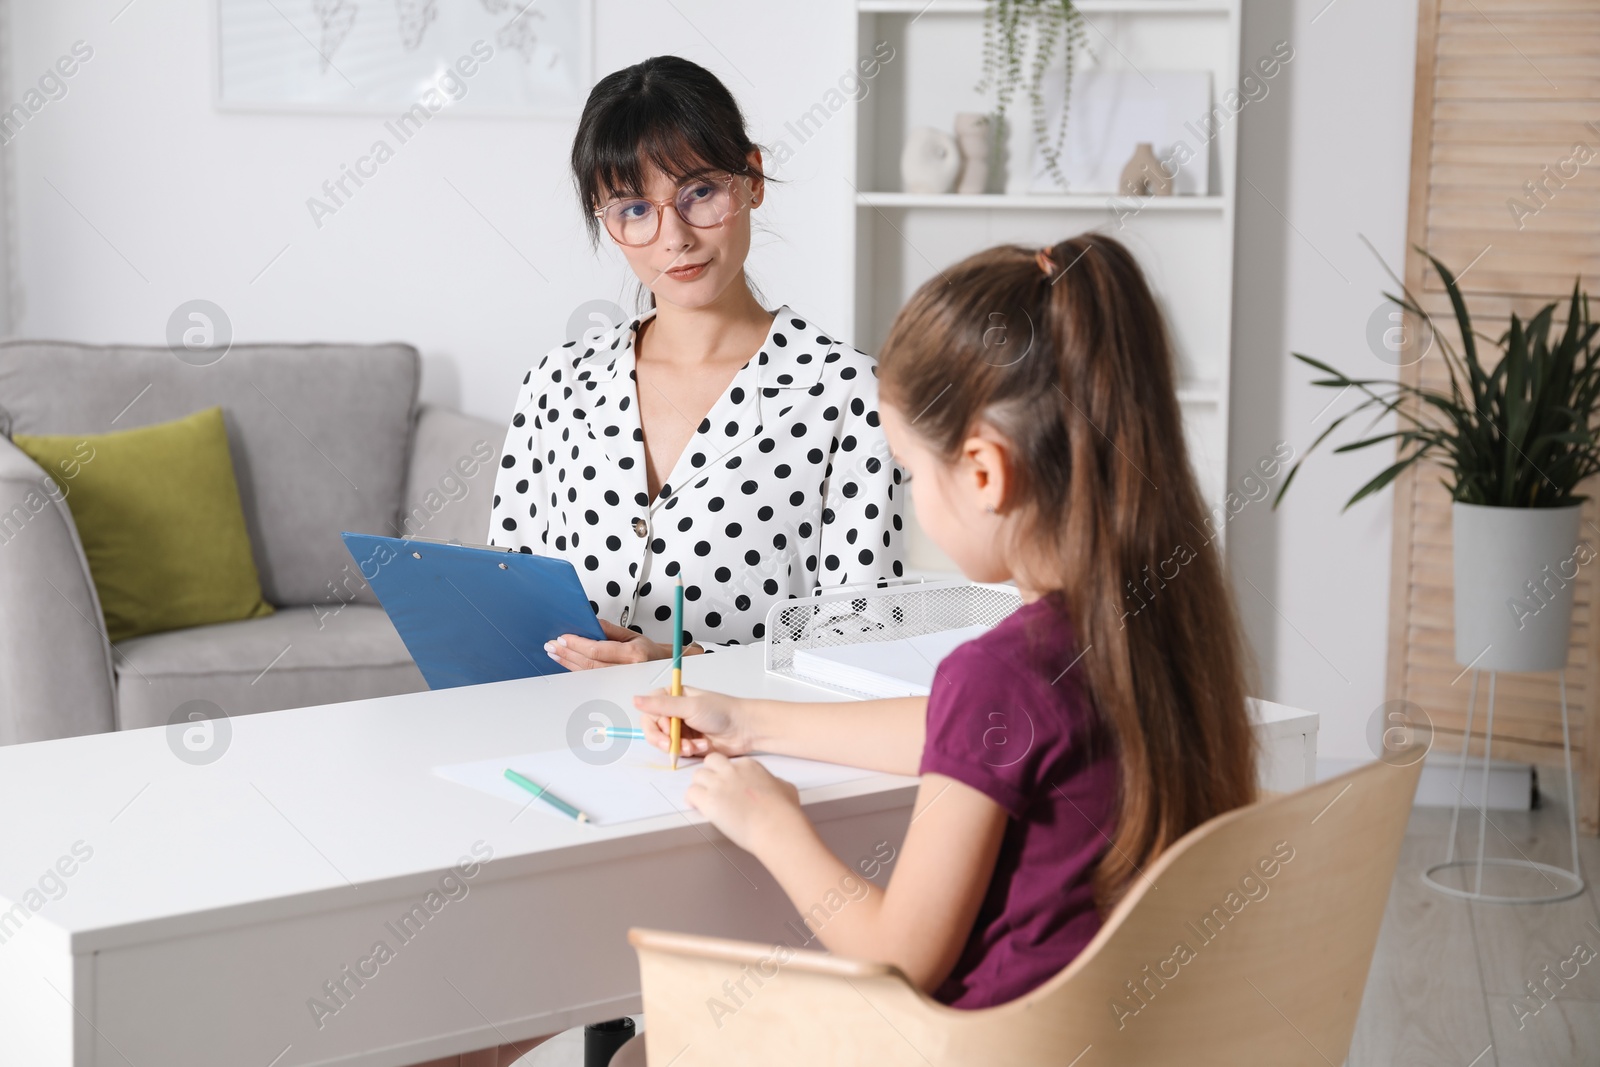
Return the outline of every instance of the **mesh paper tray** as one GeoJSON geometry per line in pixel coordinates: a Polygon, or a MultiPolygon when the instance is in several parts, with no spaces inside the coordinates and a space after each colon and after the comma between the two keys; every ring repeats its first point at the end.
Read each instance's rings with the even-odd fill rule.
{"type": "Polygon", "coordinates": [[[807,678],[794,672],[793,661],[796,650],[893,640],[977,625],[994,626],[1021,606],[1020,596],[1014,587],[959,581],[920,581],[905,585],[838,591],[775,605],[767,617],[765,648],[766,671],[865,698],[866,694],[807,678]]]}

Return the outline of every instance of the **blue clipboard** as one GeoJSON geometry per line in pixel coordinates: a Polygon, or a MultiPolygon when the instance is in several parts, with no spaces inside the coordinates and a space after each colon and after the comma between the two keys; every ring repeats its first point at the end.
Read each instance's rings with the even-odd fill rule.
{"type": "Polygon", "coordinates": [[[604,641],[605,637],[573,566],[565,560],[497,549],[435,543],[345,532],[341,536],[432,690],[567,672],[543,650],[546,642],[567,633],[604,641]]]}

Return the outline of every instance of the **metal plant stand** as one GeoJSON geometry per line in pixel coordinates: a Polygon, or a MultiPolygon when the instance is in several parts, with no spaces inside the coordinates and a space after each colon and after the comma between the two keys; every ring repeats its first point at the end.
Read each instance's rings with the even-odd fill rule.
{"type": "Polygon", "coordinates": [[[1480,672],[1474,667],[1466,724],[1456,778],[1448,849],[1445,861],[1428,868],[1422,875],[1423,881],[1435,890],[1459,898],[1488,903],[1527,904],[1555,902],[1575,897],[1586,889],[1579,861],[1569,725],[1564,669],[1558,670],[1566,777],[1567,808],[1572,859],[1571,870],[1532,860],[1525,856],[1517,858],[1485,858],[1489,775],[1494,719],[1496,671],[1489,671],[1486,729],[1478,810],[1479,830],[1476,859],[1455,859],[1457,829],[1463,801],[1469,803],[1463,790],[1480,672]],[[1486,866],[1537,871],[1550,886],[1550,892],[1533,895],[1501,895],[1483,892],[1483,871],[1486,866]],[[1443,883],[1435,877],[1437,871],[1475,867],[1473,889],[1467,890],[1443,883]]]}

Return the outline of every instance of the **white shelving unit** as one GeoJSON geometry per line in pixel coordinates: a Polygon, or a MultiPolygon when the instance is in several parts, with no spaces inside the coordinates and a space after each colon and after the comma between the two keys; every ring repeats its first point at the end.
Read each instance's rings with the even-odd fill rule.
{"type": "MultiPolygon", "coordinates": [[[[1079,0],[1076,6],[1084,15],[1111,14],[1213,15],[1231,13],[1235,6],[1223,0],[1079,0]]],[[[858,10],[864,14],[902,14],[915,16],[925,14],[982,14],[986,5],[982,0],[858,0],[858,10]]]]}
{"type": "MultiPolygon", "coordinates": [[[[925,195],[900,192],[899,157],[908,129],[925,124],[952,131],[957,111],[990,112],[991,102],[973,90],[981,74],[983,0],[856,0],[856,55],[869,58],[880,41],[895,49],[854,107],[854,336],[856,344],[869,352],[880,349],[895,313],[928,276],[978,250],[1008,241],[1042,246],[1088,230],[1101,230],[1123,241],[1139,260],[1163,307],[1177,349],[1186,433],[1201,490],[1213,508],[1221,502],[1228,480],[1227,440],[1236,185],[1237,117],[1219,103],[1224,92],[1239,85],[1240,0],[1078,0],[1092,54],[1079,53],[1079,64],[1142,70],[1206,70],[1212,74],[1212,107],[1220,109],[1210,145],[1209,195],[1153,197],[1137,201],[1107,193],[1027,193],[1032,123],[1025,89],[1012,100],[1007,165],[982,195],[925,195]]],[[[910,550],[913,571],[946,571],[954,568],[912,524],[910,550]]],[[[1204,115],[1195,115],[1195,128],[1209,131],[1204,115]]]]}

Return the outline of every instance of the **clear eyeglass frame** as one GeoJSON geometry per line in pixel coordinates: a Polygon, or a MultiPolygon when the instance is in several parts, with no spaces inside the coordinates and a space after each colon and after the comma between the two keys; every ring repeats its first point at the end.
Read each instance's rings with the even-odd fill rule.
{"type": "Polygon", "coordinates": [[[670,198],[658,200],[642,197],[632,197],[613,199],[592,212],[616,243],[630,247],[641,247],[653,243],[659,235],[661,223],[666,207],[670,205],[686,225],[699,229],[711,229],[719,226],[739,210],[733,192],[733,182],[745,172],[736,172],[717,177],[698,176],[682,183],[670,198]],[[685,191],[703,184],[721,184],[727,197],[727,207],[715,221],[698,223],[691,220],[686,209],[680,203],[685,191]],[[639,241],[622,240],[606,215],[619,205],[643,204],[650,205],[653,222],[650,237],[639,241]]]}

